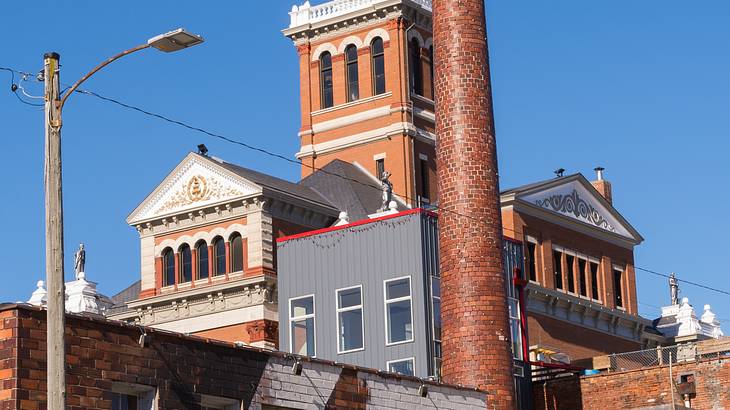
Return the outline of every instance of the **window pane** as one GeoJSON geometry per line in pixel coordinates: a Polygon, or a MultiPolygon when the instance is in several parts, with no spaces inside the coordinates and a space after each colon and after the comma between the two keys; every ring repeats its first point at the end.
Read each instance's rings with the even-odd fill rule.
{"type": "Polygon", "coordinates": [[[567,274],[568,288],[568,292],[575,292],[574,273],[574,260],[575,258],[571,255],[566,255],[567,274]]]}
{"type": "Polygon", "coordinates": [[[435,297],[441,297],[440,288],[440,277],[432,277],[432,296],[435,297]]]}
{"type": "Polygon", "coordinates": [[[290,317],[298,317],[307,315],[314,314],[314,301],[313,297],[305,297],[307,298],[302,298],[291,301],[291,308],[290,317]]]}
{"type": "Polygon", "coordinates": [[[356,309],[339,313],[339,345],[340,351],[344,351],[363,348],[362,317],[362,309],[356,309]]]}
{"type": "Polygon", "coordinates": [[[180,277],[181,282],[187,282],[191,281],[192,277],[192,256],[190,247],[186,245],[183,245],[180,250],[181,279],[180,277]]]}
{"type": "Polygon", "coordinates": [[[413,359],[407,360],[389,363],[389,367],[388,371],[390,372],[399,373],[404,375],[413,376],[414,372],[413,359]]]}
{"type": "Polygon", "coordinates": [[[198,277],[200,279],[208,278],[209,272],[208,273],[209,267],[208,248],[207,243],[203,242],[198,245],[197,250],[198,263],[197,267],[198,277]]]}
{"type": "Polygon", "coordinates": [[[226,264],[225,247],[225,243],[222,238],[218,238],[214,243],[215,263],[215,275],[221,275],[226,273],[226,264]]]}
{"type": "Polygon", "coordinates": [[[597,300],[599,299],[598,284],[598,264],[596,263],[591,262],[590,264],[591,276],[591,280],[592,298],[597,300]]]}
{"type": "Polygon", "coordinates": [[[416,39],[412,39],[409,45],[409,68],[411,91],[419,95],[423,95],[423,89],[422,70],[420,54],[420,45],[416,39]]]}
{"type": "Polygon", "coordinates": [[[231,254],[231,272],[238,272],[243,271],[243,250],[242,239],[240,235],[235,235],[231,240],[230,250],[231,254]]]}
{"type": "Polygon", "coordinates": [[[387,281],[386,288],[386,299],[393,299],[410,296],[410,291],[409,278],[405,278],[388,282],[387,281]]]}
{"type": "Polygon", "coordinates": [[[554,273],[555,289],[563,289],[562,272],[562,253],[558,251],[554,251],[554,261],[553,259],[554,267],[554,273]]]}
{"type": "Polygon", "coordinates": [[[407,341],[412,339],[413,333],[411,318],[411,300],[404,300],[399,302],[392,302],[387,305],[388,328],[387,330],[389,343],[393,343],[407,341]]]}
{"type": "Polygon", "coordinates": [[[329,52],[326,52],[321,55],[320,59],[321,69],[324,69],[331,68],[331,56],[329,52]]]}
{"type": "Polygon", "coordinates": [[[578,259],[579,277],[579,287],[580,295],[585,296],[587,296],[586,279],[586,261],[582,259],[578,259]]]}
{"type": "Polygon", "coordinates": [[[292,348],[292,353],[308,356],[314,356],[315,352],[314,333],[315,335],[314,322],[314,318],[308,318],[291,322],[292,348]]]}
{"type": "Polygon", "coordinates": [[[441,332],[442,328],[441,315],[441,300],[434,297],[433,302],[434,337],[435,340],[441,340],[441,332]]]}
{"type": "Polygon", "coordinates": [[[333,94],[332,89],[333,85],[332,78],[332,70],[327,70],[322,72],[322,100],[323,108],[327,108],[333,106],[333,94]]]}
{"type": "Polygon", "coordinates": [[[385,171],[384,166],[384,159],[382,158],[377,160],[376,161],[376,177],[379,179],[381,179],[384,172],[385,171]]]}
{"type": "Polygon", "coordinates": [[[532,281],[536,281],[537,266],[536,253],[536,244],[531,242],[527,242],[528,254],[528,259],[529,279],[532,281]]]}
{"type": "Polygon", "coordinates": [[[169,286],[174,285],[175,277],[175,261],[174,254],[171,249],[168,249],[163,257],[163,286],[169,286]]]}
{"type": "Polygon", "coordinates": [[[520,325],[520,321],[517,319],[511,319],[510,322],[511,334],[511,338],[513,354],[513,358],[518,360],[522,360],[523,356],[522,347],[522,342],[520,325]]]}
{"type": "Polygon", "coordinates": [[[371,48],[372,46],[371,53],[374,55],[383,53],[383,42],[381,38],[377,37],[372,41],[371,48]]]}
{"type": "Polygon", "coordinates": [[[356,101],[359,97],[358,68],[357,61],[348,63],[347,68],[348,92],[348,101],[356,101]]]}
{"type": "Polygon", "coordinates": [[[352,288],[350,289],[342,290],[338,291],[338,308],[342,309],[344,308],[356,306],[362,304],[361,299],[361,288],[352,288]]]}
{"type": "Polygon", "coordinates": [[[618,270],[614,270],[614,285],[615,303],[617,307],[623,307],[622,288],[622,271],[618,270]]]}
{"type": "Polygon", "coordinates": [[[385,79],[384,56],[382,55],[373,58],[373,65],[374,87],[374,94],[377,95],[381,94],[385,92],[385,79]]]}

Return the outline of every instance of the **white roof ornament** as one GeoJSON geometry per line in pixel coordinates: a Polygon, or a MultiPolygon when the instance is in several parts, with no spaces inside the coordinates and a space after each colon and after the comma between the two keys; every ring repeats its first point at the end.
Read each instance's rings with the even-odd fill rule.
{"type": "Polygon", "coordinates": [[[348,213],[342,210],[339,214],[338,219],[335,223],[334,226],[339,226],[346,225],[350,223],[348,213]]]}
{"type": "Polygon", "coordinates": [[[36,306],[45,306],[47,301],[47,292],[44,288],[44,281],[40,279],[37,283],[37,288],[32,294],[30,298],[27,303],[36,306]]]}
{"type": "Polygon", "coordinates": [[[690,303],[688,298],[684,296],[679,304],[673,304],[662,308],[662,316],[658,319],[657,329],[661,332],[668,338],[672,339],[672,343],[683,340],[685,341],[697,339],[718,338],[724,336],[719,323],[715,315],[711,310],[710,305],[704,305],[704,311],[699,321],[694,309],[690,303]]]}

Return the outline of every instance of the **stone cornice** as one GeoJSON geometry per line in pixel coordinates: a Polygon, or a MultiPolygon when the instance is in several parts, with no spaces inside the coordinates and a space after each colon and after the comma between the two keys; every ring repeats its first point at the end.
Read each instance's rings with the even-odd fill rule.
{"type": "Polygon", "coordinates": [[[133,319],[137,322],[146,325],[152,325],[225,311],[268,304],[275,305],[277,300],[275,278],[267,275],[251,278],[247,278],[237,281],[231,281],[148,298],[136,300],[128,303],[129,311],[116,315],[110,315],[109,319],[126,320],[133,319]]]}
{"type": "Polygon", "coordinates": [[[540,314],[586,328],[637,342],[641,342],[645,337],[643,329],[652,325],[650,320],[637,315],[632,315],[617,309],[608,308],[595,301],[571,295],[530,283],[527,287],[527,304],[528,314],[533,313],[540,314]]]}

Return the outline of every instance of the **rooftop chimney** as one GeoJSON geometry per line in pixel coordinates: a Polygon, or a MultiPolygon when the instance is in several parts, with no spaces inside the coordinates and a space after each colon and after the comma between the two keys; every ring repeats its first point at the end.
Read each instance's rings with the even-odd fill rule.
{"type": "Polygon", "coordinates": [[[486,36],[484,0],[433,0],[433,35],[434,43],[438,189],[439,195],[439,248],[442,294],[442,375],[445,382],[480,388],[488,392],[490,408],[515,408],[510,332],[504,274],[502,268],[502,233],[495,138],[486,36]]]}
{"type": "Polygon", "coordinates": [[[608,202],[612,204],[612,194],[611,183],[605,180],[604,179],[603,173],[605,169],[599,166],[593,169],[596,171],[596,180],[591,182],[593,186],[608,202]]]}

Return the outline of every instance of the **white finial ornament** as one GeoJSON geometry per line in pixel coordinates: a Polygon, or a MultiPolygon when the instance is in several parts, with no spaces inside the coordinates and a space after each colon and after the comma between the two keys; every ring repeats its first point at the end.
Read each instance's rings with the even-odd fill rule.
{"type": "Polygon", "coordinates": [[[44,281],[40,279],[37,283],[37,289],[32,293],[31,297],[28,301],[29,304],[36,306],[45,306],[47,299],[47,292],[44,288],[44,281]]]}

